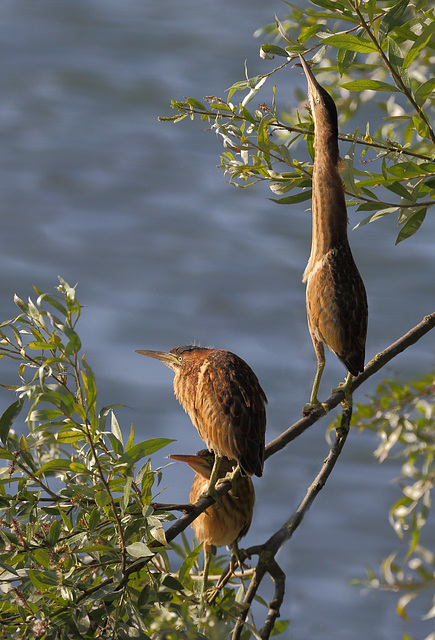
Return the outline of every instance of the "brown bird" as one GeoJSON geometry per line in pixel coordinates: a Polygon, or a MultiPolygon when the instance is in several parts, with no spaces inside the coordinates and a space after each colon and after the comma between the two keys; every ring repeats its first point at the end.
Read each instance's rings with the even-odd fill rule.
{"type": "Polygon", "coordinates": [[[207,448],[215,453],[215,464],[210,477],[209,494],[215,496],[214,489],[221,457],[226,457],[234,461],[234,465],[238,465],[242,475],[254,475],[261,476],[263,471],[266,421],[265,405],[267,399],[255,374],[246,362],[236,355],[228,351],[194,346],[178,346],[167,352],[143,350],[138,350],[137,353],[158,359],[175,372],[174,383],[174,392],[180,403],[188,414],[207,448]]]}
{"type": "Polygon", "coordinates": [[[308,83],[308,98],[314,125],[314,160],[312,182],[312,243],[310,257],[302,279],[307,283],[306,296],[308,325],[317,358],[317,370],[311,394],[310,403],[304,407],[304,413],[319,406],[317,395],[325,363],[324,344],[333,351],[349,371],[345,383],[341,387],[350,402],[352,378],[364,370],[365,346],[368,317],[367,299],[364,285],[352,255],[347,236],[348,221],[343,184],[339,172],[338,126],[336,106],[332,98],[318,82],[303,57],[299,55],[308,83]]]}
{"type": "MultiPolygon", "coordinates": [[[[204,555],[203,592],[206,589],[210,559],[216,552],[216,547],[227,545],[233,548],[233,559],[239,561],[237,542],[247,534],[251,523],[255,499],[255,492],[251,478],[246,476],[238,479],[236,485],[226,494],[221,497],[221,507],[214,504],[196,518],[191,525],[198,541],[203,543],[204,555]]],[[[215,455],[206,449],[199,451],[194,455],[170,455],[169,458],[185,462],[196,472],[192,485],[189,499],[191,504],[196,503],[207,489],[215,460],[215,455]]],[[[223,478],[232,470],[233,462],[224,456],[220,461],[218,480],[223,478]]]]}

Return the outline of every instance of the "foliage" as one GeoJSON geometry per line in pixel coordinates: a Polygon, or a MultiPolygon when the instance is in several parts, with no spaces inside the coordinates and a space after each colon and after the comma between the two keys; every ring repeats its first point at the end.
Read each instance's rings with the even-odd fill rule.
{"type": "Polygon", "coordinates": [[[157,438],[134,444],[133,426],[126,443],[113,410],[121,404],[98,408],[96,379],[83,353],[76,327],[82,311],[74,289],[60,278],[59,295],[44,294],[35,288],[38,298],[27,302],[14,297],[21,314],[0,325],[0,357],[16,361],[20,383],[8,386],[17,398],[0,417],[0,458],[4,463],[0,470],[0,637],[7,638],[184,638],[220,638],[240,608],[234,589],[226,589],[216,609],[201,610],[198,606],[198,556],[200,549],[190,550],[187,544],[171,546],[182,559],[178,574],[170,568],[170,549],[162,525],[176,517],[167,510],[154,508],[152,498],[154,487],[160,483],[161,471],[152,469],[149,456],[172,440],[157,438]],[[26,415],[20,436],[11,428],[22,411],[26,415]]]}
{"type": "MultiPolygon", "coordinates": [[[[281,58],[284,62],[263,74],[251,77],[245,68],[246,78],[233,84],[226,99],[208,95],[205,103],[193,98],[171,101],[177,115],[160,119],[177,122],[185,118],[198,116],[209,123],[226,148],[221,157],[221,166],[236,186],[247,187],[261,181],[268,183],[277,203],[287,205],[309,200],[311,196],[311,163],[295,158],[296,142],[305,138],[309,154],[313,159],[313,125],[310,115],[303,112],[278,113],[275,85],[271,89],[271,99],[249,111],[248,105],[271,79],[287,83],[286,73],[296,65],[299,53],[310,57],[319,80],[336,101],[341,128],[358,114],[359,126],[355,131],[341,134],[339,139],[350,143],[345,154],[346,167],[342,175],[348,198],[347,204],[366,216],[355,226],[359,226],[396,212],[400,227],[396,243],[412,235],[420,228],[435,196],[435,133],[433,127],[435,81],[432,76],[430,60],[433,54],[435,25],[433,9],[426,0],[366,0],[312,0],[304,9],[286,1],[288,14],[255,34],[270,40],[260,47],[260,56],[265,59],[281,58]],[[383,122],[375,129],[368,120],[363,126],[361,120],[368,106],[372,123],[383,115],[383,122]]],[[[306,100],[304,94],[297,92],[298,101],[306,100]]]]}
{"type": "MultiPolygon", "coordinates": [[[[379,579],[370,568],[365,584],[374,589],[381,589],[400,594],[397,606],[397,614],[408,620],[406,608],[421,592],[432,592],[435,585],[435,552],[423,545],[421,541],[431,508],[431,496],[435,475],[434,459],[435,449],[435,435],[434,376],[430,375],[412,386],[401,385],[393,381],[386,381],[378,387],[376,394],[366,406],[360,405],[354,419],[359,428],[373,430],[381,441],[374,454],[382,463],[389,455],[402,460],[401,473],[395,481],[403,494],[391,508],[389,516],[391,524],[401,542],[400,549],[392,552],[381,563],[379,579]]],[[[431,610],[426,614],[425,619],[435,618],[435,599],[431,610]]],[[[427,542],[433,536],[433,531],[425,533],[427,542]]]]}

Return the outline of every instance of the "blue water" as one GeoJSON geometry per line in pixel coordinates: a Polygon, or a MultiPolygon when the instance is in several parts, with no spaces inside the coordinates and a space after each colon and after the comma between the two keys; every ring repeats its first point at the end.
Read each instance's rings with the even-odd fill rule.
{"type": "MultiPolygon", "coordinates": [[[[266,186],[238,191],[216,167],[221,146],[201,120],[174,124],[157,122],[158,115],[171,115],[170,98],[220,96],[234,82],[243,78],[243,61],[247,58],[251,76],[272,66],[257,56],[261,41],[252,37],[254,31],[285,11],[282,3],[251,0],[210,2],[178,1],[45,1],[5,3],[0,12],[2,24],[0,79],[0,192],[2,197],[1,272],[0,290],[2,319],[14,315],[13,292],[24,298],[32,294],[31,284],[52,292],[59,274],[72,284],[78,282],[79,300],[86,305],[80,331],[87,357],[98,377],[100,406],[117,401],[131,407],[117,413],[125,433],[133,420],[138,438],[162,436],[179,440],[153,459],[155,465],[166,464],[165,454],[197,451],[203,444],[172,394],[172,372],[134,353],[137,348],[166,349],[194,341],[237,352],[254,368],[268,396],[268,439],[272,439],[299,417],[302,404],[308,399],[316,363],[306,324],[302,274],[309,254],[311,223],[307,203],[286,208],[273,204],[266,186]]],[[[371,454],[377,443],[374,435],[352,433],[338,466],[298,532],[277,557],[289,577],[281,616],[292,620],[287,637],[344,640],[390,640],[408,633],[421,638],[431,629],[414,615],[409,629],[394,613],[396,596],[368,593],[350,585],[350,579],[364,576],[366,565],[374,566],[399,544],[387,520],[387,510],[400,494],[391,482],[399,470],[394,460],[378,465],[371,454]]],[[[395,248],[396,222],[392,217],[350,233],[350,241],[368,292],[370,311],[367,357],[371,358],[433,310],[435,259],[433,248],[435,221],[429,215],[421,232],[395,248]]],[[[246,545],[261,543],[289,516],[317,472],[328,450],[324,435],[327,418],[267,463],[264,478],[256,482],[257,508],[246,545]]],[[[396,359],[357,393],[361,401],[386,374],[406,380],[430,370],[434,364],[433,339],[430,335],[396,359]]],[[[166,490],[159,500],[185,501],[192,481],[189,469],[173,464],[165,473],[166,490]]],[[[282,109],[294,107],[293,89],[297,86],[305,90],[305,81],[296,69],[277,76],[277,102],[282,109]]],[[[319,397],[324,398],[345,373],[333,355],[328,359],[319,397]]],[[[2,411],[11,398],[1,395],[2,411]]],[[[360,218],[350,211],[352,228],[360,218]]]]}

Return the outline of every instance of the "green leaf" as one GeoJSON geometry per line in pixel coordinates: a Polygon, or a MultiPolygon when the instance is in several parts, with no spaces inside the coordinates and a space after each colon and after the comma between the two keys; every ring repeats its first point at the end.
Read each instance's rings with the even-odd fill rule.
{"type": "Polygon", "coordinates": [[[84,371],[81,371],[83,381],[88,413],[93,427],[97,428],[98,424],[97,420],[96,407],[97,392],[94,374],[91,368],[86,361],[85,356],[82,356],[82,362],[84,371]]]}
{"type": "Polygon", "coordinates": [[[172,590],[179,591],[184,591],[184,587],[179,580],[174,577],[170,575],[168,575],[164,578],[163,583],[163,585],[172,590]]]}
{"type": "Polygon", "coordinates": [[[14,421],[21,411],[23,405],[24,399],[19,399],[14,402],[5,410],[0,419],[0,438],[3,443],[6,444],[8,437],[10,429],[14,421]]]}
{"type": "Polygon", "coordinates": [[[39,477],[44,474],[51,473],[55,471],[70,471],[70,461],[65,459],[53,459],[44,464],[44,465],[35,471],[35,476],[39,477]]]}
{"type": "Polygon", "coordinates": [[[112,433],[121,444],[123,447],[123,436],[116,417],[114,413],[112,411],[111,418],[111,431],[112,433]]]}
{"type": "Polygon", "coordinates": [[[344,74],[354,62],[356,56],[356,52],[346,49],[339,49],[337,53],[337,62],[338,68],[340,75],[344,74]]]}
{"type": "Polygon", "coordinates": [[[426,100],[432,93],[435,89],[435,78],[431,78],[420,85],[415,92],[414,96],[417,103],[422,106],[426,100]]]}
{"type": "Polygon", "coordinates": [[[134,445],[119,458],[117,464],[133,464],[142,458],[153,453],[174,441],[174,439],[160,438],[154,438],[134,445]]]}
{"type": "Polygon", "coordinates": [[[405,224],[404,224],[400,230],[396,240],[396,245],[400,242],[411,236],[417,232],[425,218],[427,209],[426,208],[422,208],[411,216],[405,224]]]}
{"type": "Polygon", "coordinates": [[[59,538],[61,529],[60,520],[56,519],[52,523],[50,527],[49,534],[49,541],[51,546],[55,545],[59,538]]]}
{"type": "Polygon", "coordinates": [[[433,19],[426,27],[421,34],[416,40],[408,52],[403,63],[403,69],[407,69],[420,52],[427,44],[435,32],[435,22],[433,19]]]}
{"type": "Polygon", "coordinates": [[[409,3],[409,0],[401,0],[397,4],[390,9],[384,16],[379,24],[378,33],[378,39],[381,44],[388,33],[397,25],[401,23],[401,18],[407,7],[409,3]]]}
{"type": "Polygon", "coordinates": [[[147,545],[141,542],[136,542],[131,544],[126,547],[127,552],[132,556],[137,558],[142,557],[150,557],[154,555],[147,545]]]}
{"type": "Polygon", "coordinates": [[[271,199],[273,202],[284,205],[297,203],[305,201],[311,198],[313,190],[309,189],[290,196],[288,196],[278,199],[271,199]]]}
{"type": "Polygon", "coordinates": [[[363,39],[351,34],[336,34],[338,35],[329,36],[323,39],[322,40],[322,44],[327,44],[340,49],[346,49],[357,52],[366,53],[377,51],[376,45],[371,41],[363,39]]]}
{"type": "Polygon", "coordinates": [[[51,587],[58,585],[58,579],[57,574],[53,571],[48,570],[44,571],[29,569],[28,573],[31,581],[36,588],[42,591],[50,590],[51,587]]]}
{"type": "Polygon", "coordinates": [[[179,570],[179,578],[180,582],[184,583],[185,577],[189,574],[201,551],[204,544],[201,543],[191,551],[184,561],[179,570]]]}
{"type": "Polygon", "coordinates": [[[202,111],[208,111],[208,109],[203,103],[198,100],[194,98],[186,97],[186,100],[190,106],[194,109],[196,109],[202,111]]]}
{"type": "Polygon", "coordinates": [[[395,86],[390,84],[375,80],[369,79],[358,80],[349,82],[339,85],[340,86],[350,91],[359,91],[366,90],[396,92],[401,91],[395,86]]]}
{"type": "Polygon", "coordinates": [[[401,76],[402,74],[403,58],[403,54],[400,48],[396,42],[393,38],[388,37],[387,41],[388,43],[388,57],[391,65],[398,75],[401,76]]]}
{"type": "Polygon", "coordinates": [[[268,54],[275,55],[283,57],[288,58],[289,54],[286,50],[278,46],[271,44],[263,44],[261,47],[261,51],[268,54]]]}

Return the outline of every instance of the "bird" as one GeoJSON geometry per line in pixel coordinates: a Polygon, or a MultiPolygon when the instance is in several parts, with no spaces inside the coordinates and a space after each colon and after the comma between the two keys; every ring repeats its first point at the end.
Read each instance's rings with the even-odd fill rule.
{"type": "Polygon", "coordinates": [[[320,382],[325,365],[324,345],[333,351],[348,370],[345,382],[338,387],[344,391],[346,400],[351,401],[352,378],[364,370],[365,348],[368,319],[367,299],[364,284],[354,260],[349,244],[347,232],[348,221],[343,184],[339,172],[341,161],[339,156],[337,111],[334,101],[328,93],[317,81],[304,58],[300,55],[301,64],[307,80],[309,105],[314,123],[314,157],[312,181],[312,240],[310,257],[302,278],[306,285],[306,301],[308,325],[317,359],[317,368],[310,399],[303,412],[308,413],[321,405],[317,397],[320,382]]]}
{"type": "MultiPolygon", "coordinates": [[[[197,517],[191,524],[198,542],[203,543],[204,557],[204,566],[202,591],[206,590],[211,555],[216,555],[216,547],[227,545],[232,547],[232,566],[235,559],[240,563],[238,545],[238,541],[247,534],[251,524],[255,500],[255,492],[252,480],[249,476],[238,478],[236,486],[221,497],[221,508],[213,504],[197,517]]],[[[207,488],[214,464],[215,458],[214,453],[204,449],[193,455],[186,455],[172,454],[169,458],[187,463],[195,472],[189,499],[191,504],[196,503],[207,488]]],[[[223,479],[227,473],[231,471],[233,462],[226,457],[222,457],[219,469],[218,479],[223,479]]]]}
{"type": "Polygon", "coordinates": [[[207,492],[218,502],[214,489],[218,473],[220,461],[224,456],[233,461],[235,469],[233,479],[237,474],[262,477],[264,461],[267,398],[255,374],[246,362],[235,354],[227,350],[208,348],[192,345],[175,347],[168,352],[145,350],[136,350],[139,354],[158,359],[175,372],[173,385],[175,394],[180,403],[189,416],[208,449],[214,452],[215,460],[207,492]]]}

